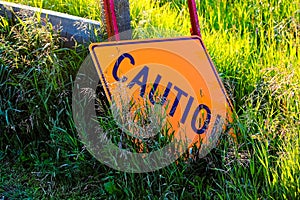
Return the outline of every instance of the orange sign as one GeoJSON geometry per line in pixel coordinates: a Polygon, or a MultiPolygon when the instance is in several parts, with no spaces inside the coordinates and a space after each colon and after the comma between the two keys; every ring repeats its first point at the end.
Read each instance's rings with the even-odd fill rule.
{"type": "Polygon", "coordinates": [[[175,132],[175,137],[179,138],[184,136],[188,139],[190,146],[195,144],[199,145],[213,146],[216,144],[218,137],[221,132],[228,114],[231,109],[231,105],[219,76],[200,38],[196,36],[167,39],[158,39],[114,42],[96,43],[90,45],[90,52],[99,76],[107,97],[110,102],[116,92],[116,82],[123,84],[127,94],[137,102],[141,102],[146,99],[150,105],[163,105],[166,111],[167,118],[175,132]]]}

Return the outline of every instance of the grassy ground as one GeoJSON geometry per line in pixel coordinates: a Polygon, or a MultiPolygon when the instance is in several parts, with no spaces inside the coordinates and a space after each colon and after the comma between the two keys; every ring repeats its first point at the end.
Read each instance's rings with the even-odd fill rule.
{"type": "MultiPolygon", "coordinates": [[[[300,191],[300,154],[299,149],[300,117],[299,96],[300,87],[299,32],[300,28],[299,2],[291,0],[234,1],[224,0],[202,0],[197,2],[204,41],[226,87],[238,114],[239,118],[233,125],[235,130],[239,132],[237,145],[230,143],[230,139],[225,133],[221,139],[220,145],[204,158],[192,163],[186,163],[179,159],[178,164],[174,164],[155,172],[143,174],[132,174],[115,171],[98,162],[90,155],[77,138],[71,114],[70,101],[71,84],[78,68],[87,54],[87,50],[79,46],[74,50],[60,48],[60,38],[51,31],[51,25],[41,26],[38,20],[31,19],[26,22],[12,22],[0,17],[0,161],[0,197],[15,198],[55,198],[149,199],[298,199],[300,191]]],[[[187,8],[183,0],[140,1],[131,0],[132,27],[151,30],[150,34],[139,31],[134,31],[135,37],[166,37],[172,35],[188,35],[190,26],[187,8]]],[[[88,8],[84,5],[97,5],[92,1],[28,1],[24,0],[20,2],[99,20],[100,12],[95,6],[88,8]]]]}

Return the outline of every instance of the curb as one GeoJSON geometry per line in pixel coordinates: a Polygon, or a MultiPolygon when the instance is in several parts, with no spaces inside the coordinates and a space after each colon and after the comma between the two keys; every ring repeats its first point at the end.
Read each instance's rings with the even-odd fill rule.
{"type": "Polygon", "coordinates": [[[79,43],[87,45],[91,42],[101,41],[103,32],[103,26],[100,22],[79,17],[54,11],[27,6],[8,2],[0,1],[0,16],[6,17],[10,19],[14,19],[21,16],[25,13],[29,16],[33,16],[36,14],[40,14],[42,19],[45,19],[53,25],[53,27],[58,27],[61,31],[61,36],[68,39],[64,44],[65,47],[74,47],[75,43],[79,43]]]}

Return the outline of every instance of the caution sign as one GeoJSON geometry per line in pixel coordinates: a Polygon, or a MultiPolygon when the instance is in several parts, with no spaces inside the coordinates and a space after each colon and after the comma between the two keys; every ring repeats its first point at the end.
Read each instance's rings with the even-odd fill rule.
{"type": "Polygon", "coordinates": [[[216,145],[218,137],[221,133],[226,120],[231,112],[231,105],[219,76],[200,38],[196,36],[167,39],[159,39],[113,42],[90,44],[90,52],[101,82],[104,88],[107,99],[111,102],[118,92],[116,83],[121,83],[127,94],[133,102],[143,105],[147,104],[151,106],[159,105],[165,108],[167,121],[171,126],[175,133],[175,137],[179,138],[186,137],[189,143],[189,147],[196,145],[201,148],[201,156],[206,155],[210,149],[216,145]]]}

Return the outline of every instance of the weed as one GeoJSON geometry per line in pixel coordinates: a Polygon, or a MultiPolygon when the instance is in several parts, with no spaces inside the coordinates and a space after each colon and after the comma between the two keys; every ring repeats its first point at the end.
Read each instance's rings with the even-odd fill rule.
{"type": "MultiPolygon", "coordinates": [[[[131,174],[112,170],[93,159],[77,139],[73,122],[71,117],[69,96],[72,78],[75,74],[79,64],[86,54],[60,48],[58,38],[49,25],[42,27],[40,23],[31,19],[14,25],[3,17],[0,21],[0,88],[0,120],[1,131],[0,150],[1,168],[0,192],[2,196],[15,197],[85,198],[138,199],[146,198],[151,199],[169,198],[174,199],[297,199],[300,193],[299,156],[300,111],[299,104],[299,26],[300,22],[298,2],[289,0],[234,1],[224,0],[219,1],[203,0],[197,2],[203,39],[225,85],[239,117],[232,125],[237,137],[234,143],[228,134],[222,135],[218,146],[204,158],[188,164],[184,158],[179,158],[177,162],[157,171],[143,174],[131,174]],[[19,180],[14,185],[13,179],[19,180]]],[[[190,22],[186,2],[181,0],[147,1],[131,0],[132,28],[138,28],[134,33],[135,38],[169,37],[179,35],[189,35],[190,22]]],[[[75,1],[76,5],[68,1],[21,1],[24,3],[96,19],[101,15],[96,4],[75,1]],[[84,5],[96,5],[90,7],[84,5]]]]}

